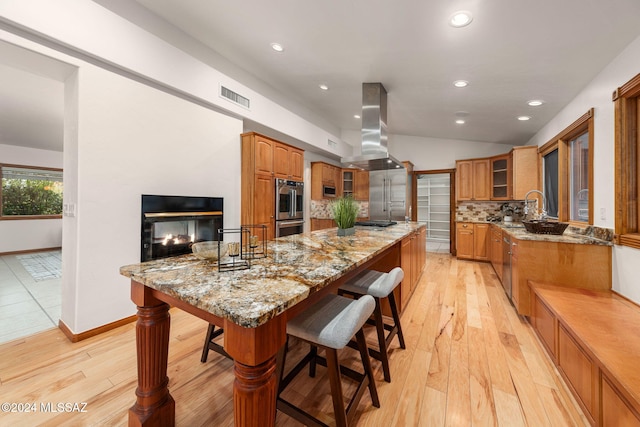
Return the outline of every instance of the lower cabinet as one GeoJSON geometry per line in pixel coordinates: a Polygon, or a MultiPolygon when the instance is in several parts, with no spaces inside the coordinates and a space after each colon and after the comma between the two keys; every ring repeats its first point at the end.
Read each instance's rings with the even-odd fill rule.
{"type": "Polygon", "coordinates": [[[329,228],[338,227],[333,219],[323,219],[311,218],[311,231],[323,230],[329,228]]]}
{"type": "Polygon", "coordinates": [[[456,223],[456,254],[458,259],[474,259],[474,231],[472,223],[462,223],[458,222],[460,223],[456,223]]]}
{"type": "Polygon", "coordinates": [[[403,311],[409,301],[411,296],[416,288],[424,268],[426,257],[426,227],[422,227],[410,236],[406,237],[401,243],[400,254],[400,265],[404,273],[404,278],[400,286],[400,300],[396,302],[400,303],[400,311],[403,311]]]}
{"type": "Polygon", "coordinates": [[[602,426],[619,426],[640,427],[640,419],[630,408],[630,407],[622,398],[605,374],[602,374],[602,426]]]}
{"type": "Polygon", "coordinates": [[[597,417],[596,407],[597,395],[597,368],[593,362],[561,324],[558,328],[558,353],[557,357],[559,369],[566,377],[570,386],[584,409],[592,424],[594,424],[597,417]]]}
{"type": "Polygon", "coordinates": [[[640,323],[637,307],[631,309],[625,304],[615,304],[613,300],[607,299],[601,294],[586,290],[559,295],[558,291],[547,292],[536,287],[533,293],[530,322],[567,384],[591,425],[607,427],[612,426],[633,426],[640,427],[640,401],[634,400],[640,385],[636,375],[628,375],[629,372],[637,372],[637,361],[638,335],[634,333],[640,323]],[[597,328],[589,333],[579,329],[585,305],[589,307],[592,319],[601,324],[607,323],[607,327],[597,328]],[[602,346],[606,347],[606,351],[594,352],[602,346]],[[571,300],[576,300],[577,305],[567,304],[571,300]],[[587,299],[579,298],[581,294],[588,295],[587,299]],[[616,377],[608,377],[613,372],[617,372],[616,377]],[[603,302],[602,306],[597,305],[599,300],[603,302]],[[580,335],[575,333],[577,327],[580,335]]]}
{"type": "Polygon", "coordinates": [[[482,261],[488,261],[490,252],[489,239],[489,224],[481,223],[459,222],[456,225],[456,255],[458,259],[466,259],[482,261]]]}
{"type": "Polygon", "coordinates": [[[490,257],[490,261],[500,281],[502,281],[503,260],[502,237],[502,231],[499,227],[491,224],[489,234],[490,257]]]}

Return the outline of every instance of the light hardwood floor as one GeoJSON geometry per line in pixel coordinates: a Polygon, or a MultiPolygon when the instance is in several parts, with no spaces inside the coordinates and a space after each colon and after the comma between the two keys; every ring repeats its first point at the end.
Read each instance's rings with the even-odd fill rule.
{"type": "MultiPolygon", "coordinates": [[[[383,382],[379,362],[373,361],[382,408],[373,408],[367,393],[362,399],[356,421],[361,426],[587,426],[586,420],[546,355],[528,323],[515,314],[489,264],[455,260],[447,254],[428,253],[424,275],[402,319],[407,349],[402,351],[395,340],[391,354],[392,383],[383,382]]],[[[37,413],[0,413],[0,425],[23,426],[98,425],[127,425],[127,409],[133,404],[136,383],[135,330],[132,324],[72,345],[59,330],[54,330],[0,345],[0,402],[36,403],[37,413]],[[86,403],[85,413],[42,412],[41,404],[86,403]]],[[[170,391],[176,402],[176,426],[228,426],[233,424],[232,401],[232,362],[212,352],[206,365],[199,362],[207,323],[176,309],[172,309],[169,367],[170,391]]],[[[301,373],[285,392],[285,398],[332,424],[332,406],[324,367],[319,367],[319,374],[314,380],[301,373]]],[[[356,363],[357,353],[346,348],[340,355],[346,363],[356,363]]],[[[292,362],[306,349],[294,342],[287,363],[292,362]]],[[[299,425],[279,412],[276,425],[299,425]]],[[[348,380],[344,380],[346,394],[354,390],[348,380]]]]}

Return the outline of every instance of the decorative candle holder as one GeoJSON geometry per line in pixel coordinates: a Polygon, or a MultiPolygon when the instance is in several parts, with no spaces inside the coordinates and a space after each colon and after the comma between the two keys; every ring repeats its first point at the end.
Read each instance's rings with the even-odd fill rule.
{"type": "Polygon", "coordinates": [[[241,228],[249,232],[249,237],[245,242],[245,246],[243,250],[243,256],[247,259],[254,259],[265,258],[267,254],[267,227],[264,225],[242,225],[241,228]]]}
{"type": "Polygon", "coordinates": [[[219,237],[218,244],[221,245],[223,240],[227,240],[227,257],[218,257],[218,271],[225,271],[240,270],[250,268],[250,261],[243,252],[243,248],[249,245],[249,230],[244,228],[237,229],[218,229],[219,237]],[[225,234],[228,238],[228,241],[225,237],[225,234]]]}

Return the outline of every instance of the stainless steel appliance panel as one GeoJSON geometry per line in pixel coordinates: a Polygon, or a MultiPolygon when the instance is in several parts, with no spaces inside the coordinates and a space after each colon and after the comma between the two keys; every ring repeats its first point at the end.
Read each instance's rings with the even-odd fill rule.
{"type": "Polygon", "coordinates": [[[276,210],[276,220],[303,219],[304,184],[301,182],[287,180],[278,178],[276,181],[276,198],[275,202],[276,210]]]}
{"type": "Polygon", "coordinates": [[[407,210],[407,203],[406,196],[408,175],[406,169],[394,171],[374,171],[370,172],[370,184],[369,215],[371,220],[387,220],[404,221],[407,210]]]}
{"type": "Polygon", "coordinates": [[[276,221],[276,228],[275,233],[276,237],[282,237],[297,234],[303,233],[304,221],[302,220],[295,220],[287,221],[284,220],[280,221],[276,221]]]}

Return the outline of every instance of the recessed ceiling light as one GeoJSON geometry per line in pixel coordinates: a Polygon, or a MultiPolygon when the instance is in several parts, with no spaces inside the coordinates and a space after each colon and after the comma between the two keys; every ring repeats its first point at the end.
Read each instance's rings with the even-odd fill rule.
{"type": "Polygon", "coordinates": [[[400,168],[400,165],[397,165],[394,167],[399,168],[400,168]]]}
{"type": "Polygon", "coordinates": [[[518,116],[517,119],[521,121],[527,121],[531,119],[531,117],[529,116],[518,116]]]}
{"type": "Polygon", "coordinates": [[[284,51],[284,47],[281,44],[277,43],[273,42],[275,43],[271,43],[271,46],[273,50],[278,52],[282,52],[284,51]]]}
{"type": "Polygon", "coordinates": [[[458,11],[452,14],[449,19],[449,24],[454,27],[458,28],[466,26],[470,24],[473,19],[471,12],[462,10],[463,11],[458,11]]]}
{"type": "Polygon", "coordinates": [[[355,119],[359,119],[362,117],[360,115],[356,114],[354,116],[355,119]]]}
{"type": "Polygon", "coordinates": [[[531,100],[526,103],[530,106],[540,106],[545,103],[541,100],[531,100]]]}
{"type": "Polygon", "coordinates": [[[461,119],[458,119],[454,122],[457,124],[465,124],[465,120],[461,119]]]}
{"type": "Polygon", "coordinates": [[[388,158],[387,163],[389,163],[389,164],[393,162],[390,158],[389,160],[388,158]]]}
{"type": "Polygon", "coordinates": [[[320,83],[319,88],[325,91],[326,91],[330,88],[325,84],[321,84],[320,83]]]}
{"type": "Polygon", "coordinates": [[[453,82],[453,84],[455,87],[462,88],[468,86],[469,82],[465,80],[457,80],[453,82]]]}

